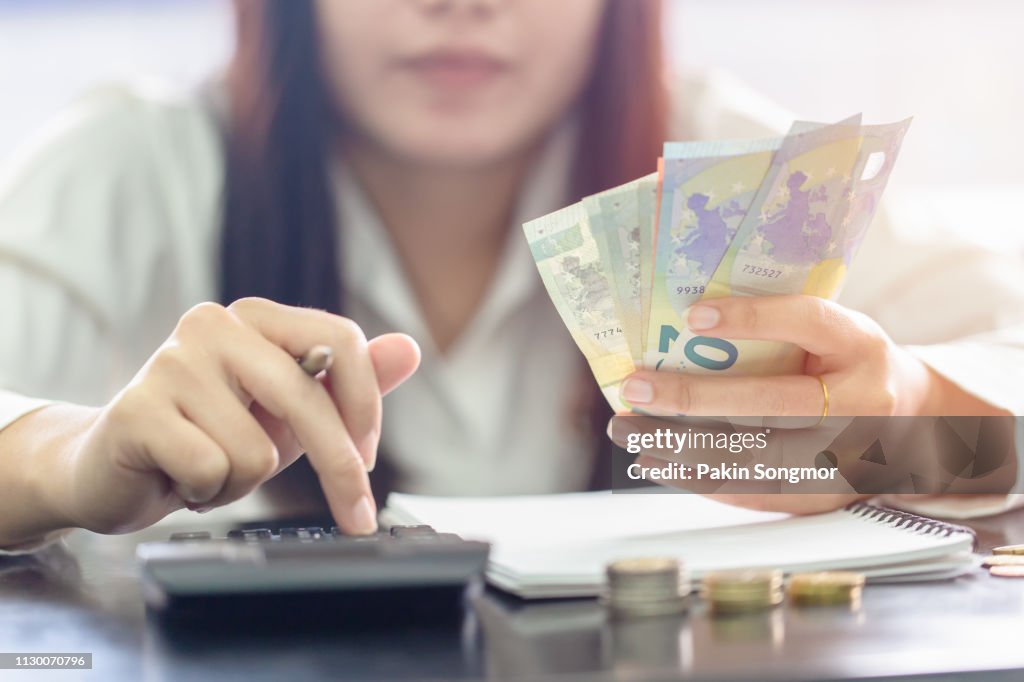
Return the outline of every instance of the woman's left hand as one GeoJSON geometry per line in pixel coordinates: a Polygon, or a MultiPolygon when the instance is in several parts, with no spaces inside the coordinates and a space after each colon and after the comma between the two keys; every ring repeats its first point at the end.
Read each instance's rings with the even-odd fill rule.
{"type": "MultiPolygon", "coordinates": [[[[818,376],[828,389],[828,415],[884,416],[926,414],[937,407],[932,402],[943,381],[920,361],[892,341],[876,322],[864,315],[824,299],[802,295],[762,297],[738,297],[709,300],[690,309],[687,326],[702,336],[789,342],[808,351],[802,374],[777,376],[718,376],[648,371],[635,372],[623,383],[622,396],[643,413],[694,416],[810,417],[810,427],[825,413],[825,394],[818,376]]],[[[719,490],[708,496],[724,502],[750,508],[802,514],[832,510],[866,495],[857,493],[821,494],[793,493],[723,493],[719,490]]],[[[655,466],[666,461],[658,452],[647,451],[636,460],[641,466],[655,466]]],[[[638,425],[628,423],[609,426],[615,442],[623,439],[622,431],[638,425]]],[[[784,429],[776,438],[798,437],[796,431],[787,436],[784,429]]]]}
{"type": "Polygon", "coordinates": [[[622,397],[644,412],[693,416],[818,416],[824,414],[824,392],[817,376],[827,385],[830,415],[882,416],[928,414],[936,376],[922,362],[892,341],[876,322],[864,315],[824,299],[803,295],[722,298],[702,302],[689,310],[688,327],[703,336],[789,342],[808,351],[802,374],[779,376],[714,376],[648,371],[635,372],[623,383],[622,397]]]}

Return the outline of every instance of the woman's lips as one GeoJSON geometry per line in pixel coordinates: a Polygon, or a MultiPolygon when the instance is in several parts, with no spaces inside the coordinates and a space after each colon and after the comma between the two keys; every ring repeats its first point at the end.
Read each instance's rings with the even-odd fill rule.
{"type": "Polygon", "coordinates": [[[408,72],[438,88],[453,90],[473,89],[484,85],[496,79],[509,70],[508,63],[486,54],[476,52],[439,51],[401,60],[400,65],[408,72]]]}

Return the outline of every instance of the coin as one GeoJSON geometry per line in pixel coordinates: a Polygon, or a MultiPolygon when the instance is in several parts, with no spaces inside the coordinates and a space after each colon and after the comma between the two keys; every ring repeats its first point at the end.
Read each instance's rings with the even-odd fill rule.
{"type": "Polygon", "coordinates": [[[678,571],[680,566],[679,560],[674,558],[658,557],[654,558],[634,558],[617,560],[608,564],[607,571],[610,575],[635,575],[639,573],[663,573],[669,571],[678,571]]]}
{"type": "Polygon", "coordinates": [[[845,571],[825,571],[795,574],[790,579],[788,589],[790,599],[801,605],[819,605],[850,604],[859,601],[865,580],[864,574],[845,571]]]}
{"type": "Polygon", "coordinates": [[[780,570],[732,570],[711,572],[705,576],[702,585],[702,595],[710,604],[712,611],[723,612],[749,611],[769,608],[781,603],[783,598],[782,583],[783,576],[780,570]]]}
{"type": "Polygon", "coordinates": [[[1012,578],[1024,578],[1024,566],[1018,565],[1008,565],[1004,566],[993,566],[989,569],[992,576],[1012,578]]]}
{"type": "Polygon", "coordinates": [[[685,610],[689,604],[690,581],[683,562],[673,558],[654,557],[623,559],[609,563],[606,567],[606,585],[601,601],[608,606],[615,616],[642,617],[678,614],[685,610]]]}
{"type": "Polygon", "coordinates": [[[983,558],[982,565],[987,567],[996,566],[1024,566],[1024,556],[1018,555],[992,555],[983,558]]]}
{"type": "Polygon", "coordinates": [[[1012,545],[997,547],[992,550],[993,555],[1024,555],[1024,544],[1019,544],[1017,545],[1012,545]]]}

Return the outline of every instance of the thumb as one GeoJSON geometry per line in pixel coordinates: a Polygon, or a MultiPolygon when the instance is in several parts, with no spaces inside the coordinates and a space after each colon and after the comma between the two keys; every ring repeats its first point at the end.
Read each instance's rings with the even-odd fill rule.
{"type": "Polygon", "coordinates": [[[420,364],[421,354],[419,346],[413,338],[407,335],[398,333],[389,333],[377,337],[369,341],[368,347],[375,370],[381,395],[385,395],[396,388],[413,374],[420,364]]]}

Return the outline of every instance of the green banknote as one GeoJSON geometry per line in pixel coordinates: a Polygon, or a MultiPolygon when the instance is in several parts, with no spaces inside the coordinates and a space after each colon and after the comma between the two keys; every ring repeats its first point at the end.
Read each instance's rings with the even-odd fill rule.
{"type": "Polygon", "coordinates": [[[640,179],[636,188],[638,199],[638,222],[641,227],[640,236],[640,258],[639,269],[641,294],[640,341],[639,357],[635,358],[638,366],[643,366],[643,356],[647,343],[647,335],[649,320],[651,292],[653,286],[654,266],[654,244],[656,240],[658,209],[658,198],[660,194],[662,164],[659,159],[659,171],[640,179]]]}
{"type": "Polygon", "coordinates": [[[610,405],[616,410],[629,410],[619,397],[619,385],[635,368],[616,301],[614,279],[605,261],[589,223],[587,212],[581,202],[525,224],[524,231],[548,294],[577,345],[584,354],[597,381],[610,405]]]}
{"type": "Polygon", "coordinates": [[[643,182],[657,183],[653,174],[584,199],[583,204],[587,212],[591,230],[603,260],[613,281],[616,303],[633,363],[639,366],[642,354],[640,332],[641,328],[642,300],[641,285],[642,239],[645,234],[649,235],[649,226],[642,224],[639,209],[640,196],[638,189],[643,182]]]}

